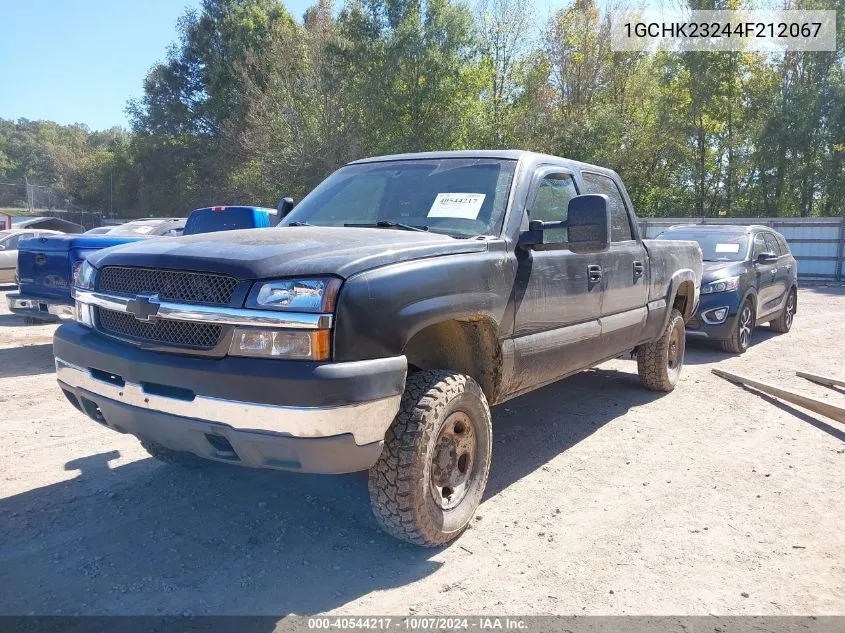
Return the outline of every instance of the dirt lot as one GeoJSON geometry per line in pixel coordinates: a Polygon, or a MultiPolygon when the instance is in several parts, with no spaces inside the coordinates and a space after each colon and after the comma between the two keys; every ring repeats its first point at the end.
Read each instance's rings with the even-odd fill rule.
{"type": "Polygon", "coordinates": [[[66,404],[54,382],[51,348],[52,326],[29,326],[5,311],[5,292],[0,295],[0,414],[4,435],[0,456],[0,614],[314,613],[380,614],[845,614],[845,427],[728,384],[709,372],[715,366],[789,385],[845,404],[845,396],[795,378],[795,368],[845,377],[845,288],[802,289],[795,329],[780,337],[762,327],[751,350],[744,357],[728,357],[708,346],[690,345],[683,381],[672,395],[655,394],[639,389],[632,361],[615,361],[494,409],[495,451],[488,492],[472,528],[457,542],[441,550],[424,550],[399,543],[378,532],[369,511],[365,475],[310,476],[222,467],[188,473],[149,459],[136,440],[99,427],[66,404]]]}

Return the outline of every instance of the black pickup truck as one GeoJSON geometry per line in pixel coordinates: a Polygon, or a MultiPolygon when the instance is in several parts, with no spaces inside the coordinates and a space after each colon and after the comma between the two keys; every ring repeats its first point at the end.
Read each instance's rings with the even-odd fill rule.
{"type": "Polygon", "coordinates": [[[254,467],[339,474],[368,469],[372,505],[381,528],[403,540],[429,546],[445,543],[464,531],[482,497],[490,466],[492,431],[489,407],[630,351],[636,354],[641,383],[650,390],[673,390],[684,362],[684,325],[697,308],[702,267],[700,249],[694,242],[641,240],[631,202],[617,174],[599,167],[522,151],[466,151],[400,155],[359,160],[339,169],[302,200],[277,228],[217,233],[132,244],[91,255],[80,270],[75,291],[77,321],[60,326],[54,340],[58,383],[72,404],[104,427],[135,435],[153,456],[171,464],[199,465],[211,460],[254,467]]]}

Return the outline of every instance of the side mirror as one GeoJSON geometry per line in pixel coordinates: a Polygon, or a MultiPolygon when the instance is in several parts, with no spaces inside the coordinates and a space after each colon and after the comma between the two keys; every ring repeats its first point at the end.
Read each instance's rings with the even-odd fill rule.
{"type": "Polygon", "coordinates": [[[281,199],[277,208],[278,213],[277,214],[278,221],[281,221],[285,216],[289,214],[294,207],[294,202],[293,198],[286,197],[281,199]]]}
{"type": "Polygon", "coordinates": [[[529,230],[520,236],[520,246],[537,250],[570,250],[576,253],[594,253],[608,250],[610,243],[610,218],[607,195],[602,194],[585,194],[573,197],[568,203],[568,217],[566,221],[554,222],[530,221],[529,230]],[[568,241],[560,243],[544,243],[544,230],[568,228],[568,241]]]}
{"type": "Polygon", "coordinates": [[[4,251],[6,250],[6,246],[4,245],[0,245],[0,251],[4,251]]]}
{"type": "Polygon", "coordinates": [[[779,258],[777,254],[770,252],[763,252],[758,255],[756,262],[758,263],[765,264],[772,263],[776,262],[779,258]]]}

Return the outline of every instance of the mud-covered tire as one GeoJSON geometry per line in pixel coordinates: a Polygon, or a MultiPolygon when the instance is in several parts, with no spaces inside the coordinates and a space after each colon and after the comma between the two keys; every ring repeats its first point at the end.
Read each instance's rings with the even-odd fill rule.
{"type": "Polygon", "coordinates": [[[205,459],[188,452],[171,450],[153,441],[139,438],[142,447],[154,458],[164,463],[189,468],[205,468],[216,465],[214,461],[205,459]]]}
{"type": "Polygon", "coordinates": [[[368,487],[372,508],[380,527],[392,536],[416,545],[432,547],[444,544],[458,537],[466,529],[480,502],[488,479],[492,450],[492,427],[488,403],[479,385],[469,376],[443,370],[424,370],[409,376],[399,411],[386,434],[384,447],[378,462],[370,469],[368,487]],[[443,478],[452,471],[462,483],[450,488],[453,480],[443,478]],[[473,442],[473,450],[468,449],[470,438],[473,442]]]}
{"type": "Polygon", "coordinates": [[[770,322],[770,328],[774,331],[780,333],[788,333],[791,329],[797,309],[797,293],[793,287],[790,291],[783,308],[777,319],[770,322]]]}
{"type": "Polygon", "coordinates": [[[683,317],[679,310],[672,309],[669,321],[660,338],[654,341],[639,346],[637,350],[638,372],[641,384],[648,389],[655,391],[669,392],[674,389],[679,379],[683,365],[685,346],[685,325],[683,317]]]}
{"type": "Polygon", "coordinates": [[[740,306],[730,338],[719,342],[721,350],[733,354],[742,354],[750,347],[751,341],[755,327],[755,321],[756,317],[751,299],[749,298],[740,306]]]}

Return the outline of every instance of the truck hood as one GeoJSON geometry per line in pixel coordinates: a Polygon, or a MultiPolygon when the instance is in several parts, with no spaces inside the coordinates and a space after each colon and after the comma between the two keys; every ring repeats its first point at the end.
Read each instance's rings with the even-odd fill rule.
{"type": "Polygon", "coordinates": [[[484,251],[488,247],[483,239],[457,239],[441,234],[401,230],[341,227],[318,227],[300,226],[218,232],[131,244],[90,256],[89,261],[96,267],[111,265],[147,267],[228,273],[240,279],[263,279],[304,275],[337,275],[345,278],[363,271],[398,262],[445,255],[484,251]]]}
{"type": "Polygon", "coordinates": [[[146,238],[129,236],[121,237],[116,237],[89,235],[63,235],[61,236],[43,236],[22,241],[19,250],[23,250],[43,252],[68,252],[73,249],[100,249],[141,240],[146,238]]]}

